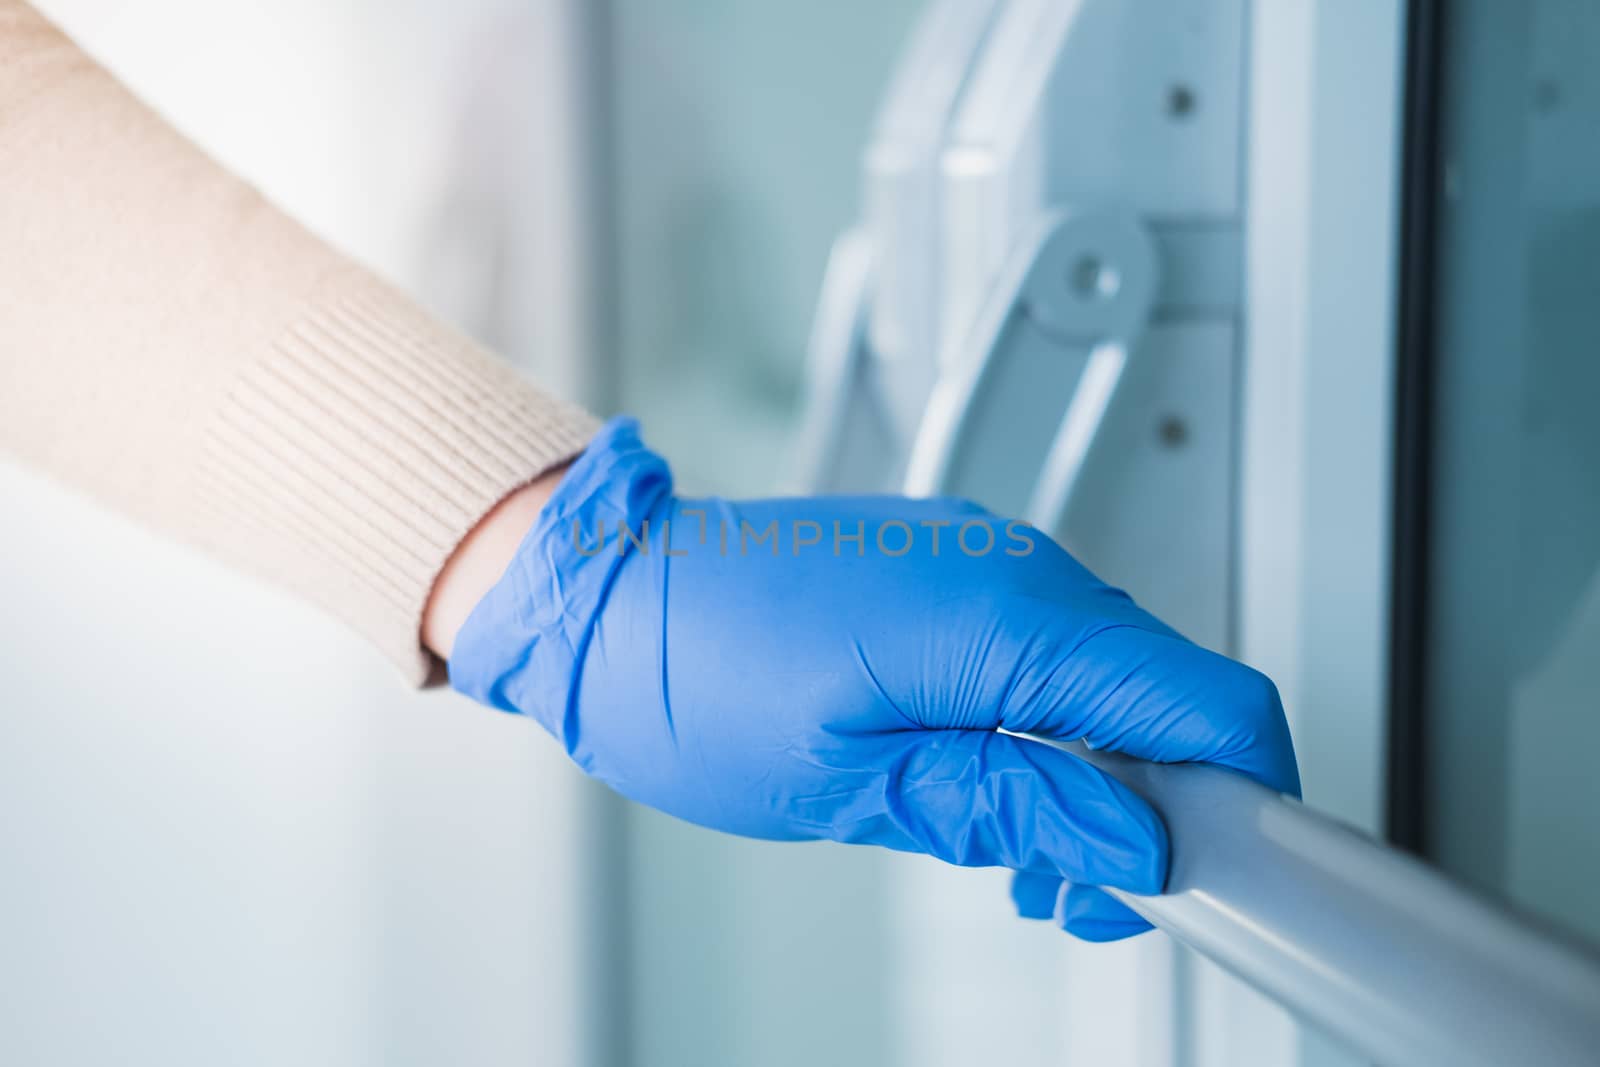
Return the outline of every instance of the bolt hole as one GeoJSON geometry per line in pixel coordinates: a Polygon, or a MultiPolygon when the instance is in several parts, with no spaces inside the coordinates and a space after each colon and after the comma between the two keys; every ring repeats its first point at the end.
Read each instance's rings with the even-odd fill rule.
{"type": "Polygon", "coordinates": [[[1189,436],[1189,429],[1186,422],[1181,417],[1174,415],[1165,415],[1159,422],[1157,428],[1158,439],[1164,447],[1175,449],[1181,447],[1186,444],[1189,436]]]}
{"type": "Polygon", "coordinates": [[[1195,110],[1197,106],[1197,98],[1193,90],[1185,85],[1175,85],[1169,90],[1167,98],[1167,111],[1172,117],[1181,119],[1190,116],[1195,110]]]}
{"type": "Polygon", "coordinates": [[[1070,278],[1073,289],[1081,296],[1088,299],[1108,300],[1116,296],[1120,289],[1122,281],[1119,271],[1114,267],[1104,263],[1097,257],[1089,255],[1079,259],[1072,269],[1070,278]]]}

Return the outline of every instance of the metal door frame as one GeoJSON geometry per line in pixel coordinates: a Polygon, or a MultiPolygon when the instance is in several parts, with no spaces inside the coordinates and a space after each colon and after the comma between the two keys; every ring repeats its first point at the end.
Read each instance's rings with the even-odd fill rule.
{"type": "MultiPolygon", "coordinates": [[[[1247,217],[1245,383],[1237,610],[1239,655],[1277,680],[1294,728],[1309,805],[1375,834],[1383,829],[1387,771],[1390,571],[1398,247],[1406,13],[1404,0],[1346,4],[1317,0],[1257,0],[1252,9],[1247,217]]],[[[1200,1018],[1197,1063],[1323,1063],[1341,1059],[1316,1036],[1303,1034],[1275,1004],[1237,987],[1214,993],[1218,1009],[1200,1018]]]]}

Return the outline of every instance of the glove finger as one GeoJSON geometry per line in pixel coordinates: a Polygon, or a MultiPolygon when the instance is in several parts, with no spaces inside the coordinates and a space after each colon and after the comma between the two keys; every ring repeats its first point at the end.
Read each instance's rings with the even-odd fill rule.
{"type": "Polygon", "coordinates": [[[1167,870],[1168,842],[1164,825],[1147,803],[1109,776],[1067,752],[1033,740],[985,731],[936,730],[907,732],[903,748],[883,787],[891,831],[850,836],[921,852],[964,866],[1005,866],[1014,870],[1055,871],[1077,883],[1116,886],[1136,893],[1153,894],[1161,891],[1167,870]]]}
{"type": "Polygon", "coordinates": [[[1064,930],[1083,940],[1101,942],[1124,939],[1152,929],[1151,924],[1125,905],[1097,887],[1072,885],[1055,876],[1028,871],[1014,873],[1011,885],[1011,897],[1020,918],[1036,920],[1055,920],[1064,930]]]}
{"type": "Polygon", "coordinates": [[[1152,929],[1151,924],[1118,900],[1096,887],[1068,884],[1060,895],[1055,917],[1063,929],[1079,939],[1094,942],[1114,941],[1137,935],[1152,929]]]}
{"type": "Polygon", "coordinates": [[[1058,876],[1027,871],[1016,871],[1012,877],[1010,895],[1019,917],[1034,920],[1049,920],[1054,918],[1057,900],[1065,883],[1058,876]]]}
{"type": "Polygon", "coordinates": [[[1070,654],[1046,663],[1016,688],[1002,718],[1005,729],[1061,740],[1083,739],[1092,746],[1160,762],[1211,762],[1240,771],[1279,791],[1299,796],[1300,782],[1286,719],[1275,685],[1261,673],[1174,635],[1128,626],[1104,629],[1080,643],[1070,654]]]}

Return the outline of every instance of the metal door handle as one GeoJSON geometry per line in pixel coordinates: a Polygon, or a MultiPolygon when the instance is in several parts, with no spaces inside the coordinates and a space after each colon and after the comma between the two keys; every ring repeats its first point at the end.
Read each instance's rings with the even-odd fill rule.
{"type": "Polygon", "coordinates": [[[1068,746],[1148,799],[1166,822],[1173,846],[1168,889],[1161,897],[1115,894],[1162,929],[1382,1064],[1533,1065],[1544,1067],[1591,1064],[1600,1059],[1600,955],[1555,935],[1470,892],[1435,869],[1235,773],[1207,765],[1164,765],[1068,746]]]}

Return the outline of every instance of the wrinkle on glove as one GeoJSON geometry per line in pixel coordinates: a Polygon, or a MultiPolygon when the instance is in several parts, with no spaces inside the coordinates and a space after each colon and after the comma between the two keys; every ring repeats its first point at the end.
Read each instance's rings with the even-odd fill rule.
{"type": "Polygon", "coordinates": [[[1299,790],[1292,749],[1276,692],[1262,675],[1188,642],[1096,578],[1045,536],[963,501],[882,496],[734,501],[676,498],[666,464],[642,445],[632,420],[614,420],[571,467],[510,567],[463,625],[449,666],[453,686],[483,703],[536,718],[583,769],[630,798],[707,827],[767,839],[828,839],[924,853],[964,866],[1005,866],[1019,872],[1018,909],[1098,940],[1135,933],[1144,923],[1094,885],[1153,895],[1163,887],[1169,858],[1165,828],[1149,806],[1118,782],[1063,750],[1012,733],[1085,742],[1153,760],[1219,762],[1291,793],[1299,790]]]}

